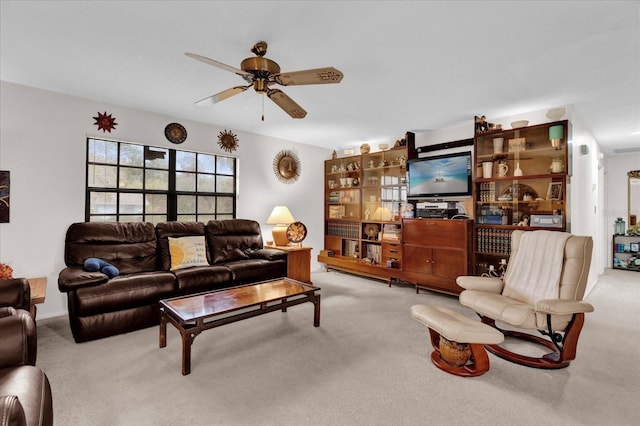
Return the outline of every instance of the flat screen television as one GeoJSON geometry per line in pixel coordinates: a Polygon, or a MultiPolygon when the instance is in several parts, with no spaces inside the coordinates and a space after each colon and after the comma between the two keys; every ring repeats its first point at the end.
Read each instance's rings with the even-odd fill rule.
{"type": "Polygon", "coordinates": [[[408,184],[407,195],[409,199],[432,198],[443,198],[466,197],[472,195],[472,159],[470,151],[466,151],[413,159],[408,161],[407,166],[408,184]]]}

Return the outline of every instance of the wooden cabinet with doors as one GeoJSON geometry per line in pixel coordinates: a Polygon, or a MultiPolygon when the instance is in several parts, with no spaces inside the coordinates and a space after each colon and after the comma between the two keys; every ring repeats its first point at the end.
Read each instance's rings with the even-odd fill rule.
{"type": "Polygon", "coordinates": [[[458,294],[463,290],[454,282],[459,275],[469,275],[471,271],[472,221],[467,219],[424,219],[403,219],[403,269],[401,279],[416,284],[416,293],[421,288],[453,294],[458,294]]]}

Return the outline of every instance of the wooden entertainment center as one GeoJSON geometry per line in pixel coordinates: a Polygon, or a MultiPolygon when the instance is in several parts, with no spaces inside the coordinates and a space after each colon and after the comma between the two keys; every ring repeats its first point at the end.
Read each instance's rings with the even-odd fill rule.
{"type": "MultiPolygon", "coordinates": [[[[471,201],[472,208],[463,215],[456,215],[451,218],[414,217],[416,200],[407,200],[407,163],[418,156],[412,140],[407,145],[382,151],[325,160],[325,193],[324,248],[316,258],[328,268],[384,280],[391,284],[394,280],[415,284],[417,292],[420,288],[457,295],[463,290],[454,283],[457,276],[487,273],[491,265],[497,268],[501,260],[509,258],[511,232],[515,229],[546,229],[560,231],[569,231],[567,194],[570,181],[570,162],[568,145],[571,139],[570,123],[566,120],[531,126],[477,133],[472,140],[461,141],[473,151],[471,201]]],[[[433,148],[448,148],[457,145],[452,141],[433,148]]]]}

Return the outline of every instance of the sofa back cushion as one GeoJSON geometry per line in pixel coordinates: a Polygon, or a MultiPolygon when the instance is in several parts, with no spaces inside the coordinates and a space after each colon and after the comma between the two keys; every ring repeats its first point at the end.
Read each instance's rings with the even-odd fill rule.
{"type": "Polygon", "coordinates": [[[153,224],[146,222],[132,222],[128,223],[110,222],[83,222],[72,224],[67,230],[65,242],[65,264],[70,267],[83,267],[86,258],[98,258],[110,263],[117,267],[121,274],[155,271],[157,266],[157,254],[155,230],[153,224]]]}
{"type": "Polygon", "coordinates": [[[205,236],[205,227],[204,223],[198,222],[183,222],[175,221],[173,222],[164,222],[156,224],[156,233],[158,245],[159,266],[161,270],[169,271],[171,268],[171,256],[168,238],[177,238],[197,236],[205,236]]]}
{"type": "Polygon", "coordinates": [[[263,248],[263,242],[259,224],[257,221],[244,219],[230,219],[226,220],[214,220],[207,222],[206,229],[207,242],[211,259],[212,264],[250,258],[250,254],[255,251],[263,248]]]}

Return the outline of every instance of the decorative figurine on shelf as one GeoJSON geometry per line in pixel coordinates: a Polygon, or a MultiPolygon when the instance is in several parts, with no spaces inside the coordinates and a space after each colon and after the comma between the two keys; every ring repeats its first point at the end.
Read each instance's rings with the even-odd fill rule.
{"type": "Polygon", "coordinates": [[[337,153],[335,149],[334,149],[332,153],[331,158],[333,160],[337,159],[338,155],[337,157],[337,153]]]}
{"type": "Polygon", "coordinates": [[[523,226],[525,227],[529,225],[529,217],[525,215],[526,216],[523,216],[521,221],[519,222],[518,222],[517,226],[523,226]]]}
{"type": "Polygon", "coordinates": [[[476,133],[480,133],[487,132],[489,129],[489,125],[486,121],[486,117],[484,115],[480,116],[475,116],[475,131],[476,133]]]}

